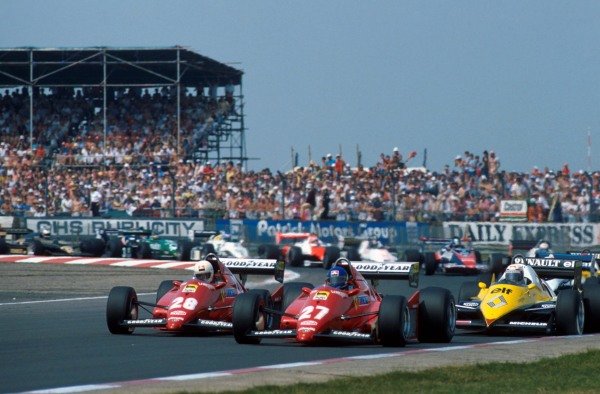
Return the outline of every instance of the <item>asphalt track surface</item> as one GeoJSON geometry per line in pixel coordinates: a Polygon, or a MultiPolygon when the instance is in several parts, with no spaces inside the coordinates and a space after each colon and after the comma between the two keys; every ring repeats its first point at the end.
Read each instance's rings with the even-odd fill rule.
{"type": "MultiPolygon", "coordinates": [[[[184,279],[190,276],[190,271],[94,266],[76,266],[12,263],[0,264],[0,393],[10,393],[94,384],[150,379],[161,377],[250,368],[267,365],[407,351],[448,345],[438,345],[411,343],[405,348],[391,349],[373,345],[359,345],[301,346],[287,341],[275,339],[264,340],[260,345],[238,345],[230,335],[196,335],[176,336],[149,329],[137,329],[133,335],[111,335],[107,329],[105,319],[106,296],[113,286],[125,285],[134,287],[142,300],[153,301],[158,284],[164,279],[184,279]]],[[[438,286],[449,288],[456,297],[461,283],[471,278],[460,276],[422,276],[419,288],[438,286]]],[[[494,342],[516,338],[458,333],[449,346],[459,346],[477,343],[494,342]]],[[[408,296],[415,291],[404,281],[385,281],[380,284],[380,291],[385,294],[399,294],[408,296]]],[[[300,280],[322,284],[326,270],[315,267],[295,270],[301,275],[300,280]]]]}

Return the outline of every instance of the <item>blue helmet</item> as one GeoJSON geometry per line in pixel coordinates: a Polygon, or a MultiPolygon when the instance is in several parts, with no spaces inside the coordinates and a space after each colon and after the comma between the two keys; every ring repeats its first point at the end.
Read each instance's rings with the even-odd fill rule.
{"type": "Polygon", "coordinates": [[[332,287],[338,288],[342,288],[346,286],[348,279],[348,275],[347,271],[343,268],[338,266],[334,266],[328,271],[327,278],[327,284],[332,287]]]}

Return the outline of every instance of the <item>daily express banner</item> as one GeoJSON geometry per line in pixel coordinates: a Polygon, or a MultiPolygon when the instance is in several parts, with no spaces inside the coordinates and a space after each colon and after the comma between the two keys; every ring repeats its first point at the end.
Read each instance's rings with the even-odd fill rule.
{"type": "Polygon", "coordinates": [[[570,245],[576,247],[587,247],[600,244],[600,224],[590,223],[520,223],[498,222],[444,222],[444,232],[447,237],[462,237],[466,235],[472,239],[474,243],[491,243],[504,244],[508,245],[509,241],[513,239],[520,240],[538,240],[543,239],[548,240],[551,244],[564,245],[570,245]]]}
{"type": "Polygon", "coordinates": [[[232,238],[242,238],[251,243],[273,243],[276,232],[293,232],[300,233],[307,232],[317,234],[321,240],[328,243],[337,244],[340,237],[366,237],[378,239],[383,244],[398,244],[417,243],[420,235],[428,235],[429,225],[424,223],[392,222],[370,222],[320,221],[278,220],[217,220],[217,230],[231,234],[232,238]]]}
{"type": "Polygon", "coordinates": [[[190,230],[204,230],[204,222],[201,220],[184,220],[136,219],[111,219],[89,218],[27,218],[27,227],[37,233],[43,225],[49,225],[53,235],[64,236],[96,235],[99,230],[106,229],[115,229],[128,230],[141,228],[151,230],[158,235],[172,237],[182,237],[187,236],[190,230]]]}

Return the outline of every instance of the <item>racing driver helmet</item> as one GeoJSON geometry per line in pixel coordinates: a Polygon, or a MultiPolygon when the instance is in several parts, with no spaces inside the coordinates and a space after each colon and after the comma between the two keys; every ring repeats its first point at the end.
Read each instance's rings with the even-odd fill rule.
{"type": "Polygon", "coordinates": [[[523,284],[524,282],[524,270],[522,266],[514,264],[513,264],[506,268],[504,278],[505,280],[516,284],[523,284]]]}
{"type": "Polygon", "coordinates": [[[347,285],[348,279],[348,275],[347,271],[343,268],[339,266],[334,266],[328,271],[326,283],[330,286],[335,288],[344,289],[347,285]]]}
{"type": "Polygon", "coordinates": [[[205,260],[200,260],[202,261],[197,262],[194,268],[194,276],[196,279],[205,281],[210,283],[213,279],[214,275],[214,269],[212,265],[209,261],[205,260]]]}

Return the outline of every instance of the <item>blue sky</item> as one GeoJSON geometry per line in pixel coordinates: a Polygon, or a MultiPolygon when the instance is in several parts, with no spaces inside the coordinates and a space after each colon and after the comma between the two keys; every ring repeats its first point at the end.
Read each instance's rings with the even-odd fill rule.
{"type": "Polygon", "coordinates": [[[414,149],[419,153],[412,164],[422,164],[424,148],[428,150],[427,166],[438,171],[466,150],[480,154],[484,149],[496,151],[505,170],[529,171],[534,165],[558,169],[567,161],[573,170],[588,169],[587,132],[592,135],[592,170],[599,168],[600,134],[600,23],[600,2],[596,1],[359,1],[168,1],[2,0],[0,10],[4,22],[0,27],[0,47],[161,46],[181,45],[243,70],[248,156],[261,159],[250,161],[249,168],[289,169],[292,146],[300,153],[300,165],[307,163],[309,145],[314,158],[340,150],[353,166],[358,146],[365,165],[373,165],[381,152],[390,153],[395,145],[405,154],[414,149]]]}

